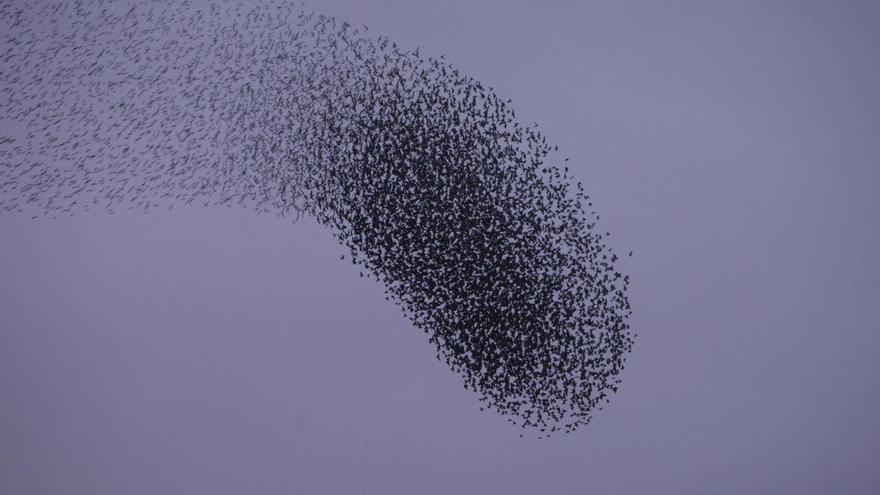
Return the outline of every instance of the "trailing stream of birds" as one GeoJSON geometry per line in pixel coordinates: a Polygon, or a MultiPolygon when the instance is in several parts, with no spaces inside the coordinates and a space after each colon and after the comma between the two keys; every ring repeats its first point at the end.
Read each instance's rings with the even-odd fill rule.
{"type": "Polygon", "coordinates": [[[541,436],[583,426],[616,389],[635,336],[629,325],[628,278],[615,268],[618,259],[597,229],[598,217],[590,199],[536,127],[517,124],[511,104],[482,83],[459,72],[450,63],[408,51],[384,37],[285,2],[151,2],[82,1],[0,3],[0,210],[7,214],[35,212],[51,216],[94,210],[148,209],[179,204],[238,205],[291,218],[313,217],[351,251],[351,261],[384,285],[388,296],[436,347],[437,357],[460,375],[486,408],[541,436]]]}

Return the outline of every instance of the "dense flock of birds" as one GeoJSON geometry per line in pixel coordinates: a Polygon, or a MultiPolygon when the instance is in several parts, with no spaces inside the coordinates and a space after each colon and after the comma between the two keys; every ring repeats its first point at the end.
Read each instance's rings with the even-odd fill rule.
{"type": "Polygon", "coordinates": [[[351,260],[384,285],[388,295],[435,344],[438,358],[464,377],[464,386],[477,392],[484,405],[542,436],[583,426],[619,385],[619,375],[635,338],[629,326],[628,278],[614,268],[618,258],[603,242],[591,200],[560,161],[550,164],[554,149],[535,127],[517,124],[510,102],[441,59],[427,58],[349,24],[303,10],[301,5],[154,1],[135,3],[98,1],[0,2],[0,109],[0,211],[35,211],[50,215],[94,209],[149,208],[176,204],[239,205],[296,218],[309,215],[328,227],[351,254],[351,260]]]}

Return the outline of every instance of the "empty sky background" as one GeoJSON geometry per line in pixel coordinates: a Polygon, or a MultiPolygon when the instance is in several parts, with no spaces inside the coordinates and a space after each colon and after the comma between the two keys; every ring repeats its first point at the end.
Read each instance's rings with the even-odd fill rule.
{"type": "Polygon", "coordinates": [[[620,266],[632,276],[633,326],[639,335],[619,392],[585,429],[546,440],[519,439],[519,431],[493,412],[480,412],[477,397],[435,355],[426,335],[411,326],[375,282],[360,277],[328,232],[307,220],[299,223],[234,208],[176,207],[174,211],[84,213],[52,220],[0,214],[0,492],[12,494],[469,493],[700,494],[867,494],[880,492],[880,301],[880,4],[873,2],[558,2],[554,1],[314,1],[308,6],[396,40],[403,46],[440,56],[512,100],[521,123],[538,122],[596,201],[609,240],[619,253],[636,252],[620,266]]]}

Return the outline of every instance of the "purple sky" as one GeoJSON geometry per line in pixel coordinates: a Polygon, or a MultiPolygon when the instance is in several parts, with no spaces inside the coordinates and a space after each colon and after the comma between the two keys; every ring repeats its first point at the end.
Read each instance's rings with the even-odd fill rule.
{"type": "Polygon", "coordinates": [[[478,400],[434,354],[434,348],[357,268],[338,259],[343,251],[323,228],[232,208],[177,207],[171,212],[87,214],[52,220],[0,214],[0,494],[462,493],[867,494],[880,492],[880,333],[880,216],[880,5],[874,2],[633,2],[391,1],[316,1],[311,7],[447,60],[512,100],[522,123],[537,121],[593,197],[618,252],[636,251],[621,267],[632,275],[633,326],[639,334],[619,392],[587,428],[546,440],[529,440],[493,412],[480,412],[478,400]]]}

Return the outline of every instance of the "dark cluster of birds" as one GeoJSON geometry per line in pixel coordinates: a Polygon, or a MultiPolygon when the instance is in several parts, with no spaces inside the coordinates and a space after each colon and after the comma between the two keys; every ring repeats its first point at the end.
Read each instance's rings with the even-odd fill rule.
{"type": "Polygon", "coordinates": [[[236,204],[298,218],[309,215],[330,228],[363,270],[384,284],[387,294],[430,339],[440,359],[464,377],[464,386],[477,392],[484,405],[542,436],[583,426],[619,385],[619,375],[635,338],[627,322],[631,312],[626,292],[630,280],[614,268],[618,258],[603,242],[590,199],[564,166],[551,164],[554,149],[535,127],[517,124],[510,102],[446,62],[403,49],[387,38],[367,36],[363,29],[280,2],[276,4],[145,2],[134,4],[95,0],[29,4],[0,1],[0,109],[0,209],[8,212],[37,210],[50,215],[87,209],[149,208],[179,203],[236,204]]]}

